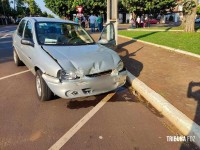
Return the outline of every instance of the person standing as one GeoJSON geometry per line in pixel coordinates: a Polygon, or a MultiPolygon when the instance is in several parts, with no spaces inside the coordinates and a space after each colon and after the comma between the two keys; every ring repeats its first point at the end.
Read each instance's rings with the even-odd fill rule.
{"type": "Polygon", "coordinates": [[[135,25],[135,21],[132,17],[130,21],[131,25],[131,28],[134,28],[135,25]]]}
{"type": "Polygon", "coordinates": [[[141,20],[139,16],[138,16],[136,20],[136,25],[138,29],[140,26],[140,24],[141,20]]]}
{"type": "Polygon", "coordinates": [[[77,24],[79,24],[79,20],[77,14],[74,20],[77,24]]]}
{"type": "Polygon", "coordinates": [[[95,27],[96,17],[92,14],[89,18],[89,19],[90,24],[91,32],[95,32],[95,27]]]}
{"type": "Polygon", "coordinates": [[[84,14],[81,18],[81,25],[84,29],[85,27],[86,17],[85,19],[84,14]]]}
{"type": "Polygon", "coordinates": [[[100,33],[102,30],[102,19],[101,15],[98,15],[97,20],[96,20],[98,24],[98,29],[100,33]]]}

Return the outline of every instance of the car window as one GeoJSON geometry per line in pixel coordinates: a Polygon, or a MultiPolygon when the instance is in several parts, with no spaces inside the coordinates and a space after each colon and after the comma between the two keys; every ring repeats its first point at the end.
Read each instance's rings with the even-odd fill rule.
{"type": "Polygon", "coordinates": [[[88,34],[80,25],[67,23],[57,22],[37,22],[36,25],[36,31],[37,37],[39,44],[52,45],[76,45],[93,44],[94,42],[94,41],[88,34]]]}
{"type": "Polygon", "coordinates": [[[26,22],[26,20],[22,20],[19,25],[17,33],[19,36],[22,36],[24,27],[26,22]]]}
{"type": "Polygon", "coordinates": [[[32,40],[32,36],[33,38],[32,33],[32,25],[30,21],[28,21],[25,28],[24,33],[24,38],[26,38],[32,40]]]}

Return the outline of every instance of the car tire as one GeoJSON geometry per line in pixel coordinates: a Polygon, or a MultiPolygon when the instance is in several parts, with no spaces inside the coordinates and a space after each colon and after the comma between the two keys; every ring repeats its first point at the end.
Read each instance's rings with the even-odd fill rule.
{"type": "Polygon", "coordinates": [[[13,57],[14,61],[17,66],[22,66],[23,64],[23,63],[20,59],[15,49],[13,49],[13,57]]]}
{"type": "Polygon", "coordinates": [[[53,95],[53,93],[47,85],[43,78],[42,79],[42,74],[41,70],[37,70],[36,72],[36,76],[35,80],[36,84],[36,90],[39,100],[43,101],[47,101],[52,99],[53,95]]]}

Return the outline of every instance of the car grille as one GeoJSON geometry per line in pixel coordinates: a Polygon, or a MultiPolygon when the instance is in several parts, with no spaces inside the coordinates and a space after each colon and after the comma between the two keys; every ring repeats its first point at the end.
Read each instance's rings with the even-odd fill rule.
{"type": "Polygon", "coordinates": [[[96,77],[100,76],[107,75],[111,74],[112,70],[107,70],[109,71],[106,71],[98,73],[86,75],[86,77],[96,77]]]}

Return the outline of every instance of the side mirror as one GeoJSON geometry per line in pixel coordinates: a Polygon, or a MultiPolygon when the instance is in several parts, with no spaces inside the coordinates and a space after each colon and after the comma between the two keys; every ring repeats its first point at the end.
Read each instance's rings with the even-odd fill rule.
{"type": "Polygon", "coordinates": [[[28,45],[34,47],[34,42],[29,39],[22,39],[21,42],[21,44],[26,45],[28,45]]]}
{"type": "Polygon", "coordinates": [[[104,39],[101,39],[96,43],[104,45],[107,44],[108,44],[108,40],[104,39]]]}

